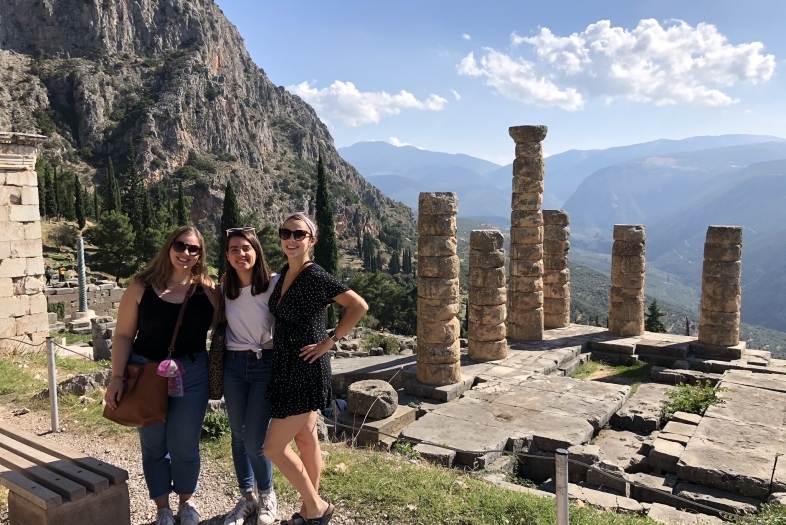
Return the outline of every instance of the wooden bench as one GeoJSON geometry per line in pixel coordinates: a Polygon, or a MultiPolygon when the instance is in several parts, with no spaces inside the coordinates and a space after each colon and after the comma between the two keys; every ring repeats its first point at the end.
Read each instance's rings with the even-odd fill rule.
{"type": "Polygon", "coordinates": [[[8,506],[9,519],[11,525],[130,525],[130,504],[127,484],[128,472],[15,427],[0,425],[0,484],[9,489],[8,506]]]}

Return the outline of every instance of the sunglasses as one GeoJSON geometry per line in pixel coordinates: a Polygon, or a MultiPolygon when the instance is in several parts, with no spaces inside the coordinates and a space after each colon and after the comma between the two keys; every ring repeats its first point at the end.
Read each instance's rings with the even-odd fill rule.
{"type": "Polygon", "coordinates": [[[248,232],[255,233],[255,228],[253,227],[236,227],[234,228],[230,228],[226,230],[226,234],[229,235],[232,233],[237,232],[248,232]]]}
{"type": "Polygon", "coordinates": [[[202,249],[200,246],[196,245],[187,244],[181,241],[175,241],[172,245],[172,249],[176,252],[181,253],[186,251],[190,255],[195,256],[200,254],[202,249]]]}
{"type": "Polygon", "coordinates": [[[291,230],[287,228],[279,228],[278,235],[281,240],[287,240],[294,236],[294,241],[301,241],[307,237],[311,236],[310,232],[303,230],[291,230]]]}

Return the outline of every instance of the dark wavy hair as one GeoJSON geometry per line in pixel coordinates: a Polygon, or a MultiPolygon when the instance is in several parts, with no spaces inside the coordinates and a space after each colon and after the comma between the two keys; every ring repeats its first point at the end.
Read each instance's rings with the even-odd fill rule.
{"type": "MultiPolygon", "coordinates": [[[[267,291],[271,277],[271,273],[264,256],[260,241],[254,232],[248,231],[237,230],[228,234],[225,245],[225,257],[229,255],[230,243],[231,238],[242,238],[249,242],[257,256],[252,270],[252,277],[251,292],[252,296],[267,291]]],[[[226,287],[226,297],[231,300],[237,299],[240,293],[240,280],[236,270],[232,267],[227,258],[227,269],[225,275],[224,283],[226,287]]]]}

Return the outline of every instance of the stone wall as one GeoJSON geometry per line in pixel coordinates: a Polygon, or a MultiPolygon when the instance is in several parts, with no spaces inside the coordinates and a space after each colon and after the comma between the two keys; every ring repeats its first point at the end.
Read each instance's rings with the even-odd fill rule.
{"type": "Polygon", "coordinates": [[[37,174],[34,169],[37,155],[37,147],[45,140],[43,136],[18,133],[0,132],[0,338],[13,338],[39,344],[48,334],[47,302],[43,292],[44,286],[42,279],[44,268],[41,227],[38,202],[37,174]]]}
{"type": "MultiPolygon", "coordinates": [[[[115,282],[103,281],[99,281],[99,283],[87,285],[87,305],[88,309],[93,310],[97,316],[109,316],[116,317],[120,300],[125,290],[119,287],[115,282]]],[[[59,302],[65,303],[65,316],[68,317],[75,312],[79,312],[79,293],[78,288],[70,287],[52,288],[46,290],[46,300],[49,305],[53,305],[59,302]]]]}

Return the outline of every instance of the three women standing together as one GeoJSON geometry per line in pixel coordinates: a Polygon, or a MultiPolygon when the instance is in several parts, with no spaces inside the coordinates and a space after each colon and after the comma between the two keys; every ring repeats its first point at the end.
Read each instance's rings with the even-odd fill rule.
{"type": "Polygon", "coordinates": [[[318,495],[323,460],[316,431],[317,412],[329,406],[332,397],[329,349],[357,323],[368,309],[364,300],[310,260],[310,250],[317,241],[317,229],[306,215],[298,213],[287,218],[278,232],[287,263],[278,275],[269,272],[259,241],[251,228],[228,229],[225,255],[229,264],[220,289],[216,289],[207,275],[202,237],[194,227],[180,227],[170,234],[156,258],[136,276],[121,300],[112,353],[113,377],[105,398],[111,409],[122,401],[125,364],[165,360],[181,304],[192,290],[172,354],[185,369],[183,397],[170,397],[167,422],[139,429],[145,479],[158,511],[156,525],[175,525],[168,497],[173,490],[180,498],[178,513],[181,525],[197,525],[200,518],[191,497],[196,490],[200,466],[199,440],[208,398],[206,337],[223,293],[227,324],[223,382],[232,438],[232,455],[241,498],[226,518],[225,525],[238,525],[258,510],[257,524],[272,524],[276,521],[277,504],[272,485],[271,461],[300,493],[303,502],[300,511],[281,523],[292,525],[327,525],[335,509],[318,495]],[[331,336],[326,335],[325,307],[334,302],[346,307],[344,315],[331,336]],[[293,438],[298,446],[300,457],[289,446],[293,438]]]}

